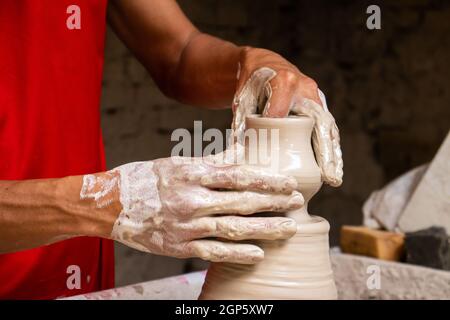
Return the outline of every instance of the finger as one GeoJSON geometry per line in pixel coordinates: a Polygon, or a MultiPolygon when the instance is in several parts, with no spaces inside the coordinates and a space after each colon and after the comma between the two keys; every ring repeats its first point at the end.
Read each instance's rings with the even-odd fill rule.
{"type": "Polygon", "coordinates": [[[201,185],[213,189],[218,189],[243,190],[269,192],[289,194],[296,190],[298,185],[295,178],[269,172],[258,168],[246,166],[232,166],[219,168],[210,174],[205,175],[201,179],[201,185]]]}
{"type": "Polygon", "coordinates": [[[318,154],[317,158],[319,166],[322,172],[322,177],[325,182],[329,183],[332,178],[334,169],[333,162],[334,155],[333,152],[333,147],[331,138],[330,129],[327,124],[319,120],[316,124],[314,130],[314,135],[316,136],[315,143],[313,143],[314,148],[316,154],[318,154]]]}
{"type": "Polygon", "coordinates": [[[289,83],[291,82],[290,78],[286,78],[283,74],[280,74],[269,82],[266,88],[268,99],[262,113],[264,117],[285,117],[288,115],[293,99],[294,95],[296,91],[296,87],[294,83],[289,83]]]}
{"type": "Polygon", "coordinates": [[[318,95],[319,96],[324,113],[328,115],[330,122],[329,131],[330,129],[331,152],[330,161],[325,169],[325,175],[327,178],[327,183],[332,186],[339,186],[342,182],[343,171],[342,168],[343,167],[342,154],[340,147],[340,142],[339,131],[335,121],[328,109],[325,94],[319,89],[317,89],[318,95]]]}
{"type": "Polygon", "coordinates": [[[330,185],[336,187],[342,185],[343,169],[343,165],[342,154],[340,146],[340,141],[339,130],[334,119],[332,115],[329,111],[324,93],[319,89],[317,90],[321,103],[322,107],[324,111],[328,116],[330,123],[330,135],[332,154],[329,165],[327,166],[325,175],[326,179],[323,179],[330,185]]]}
{"type": "Polygon", "coordinates": [[[303,74],[302,73],[298,81],[296,97],[298,99],[308,99],[313,101],[320,106],[322,110],[328,111],[324,94],[319,90],[316,82],[312,79],[303,74]]]}
{"type": "Polygon", "coordinates": [[[242,108],[254,114],[260,102],[263,101],[268,97],[269,92],[265,90],[265,89],[270,81],[278,75],[273,69],[266,67],[262,67],[255,70],[250,74],[248,72],[244,71],[239,74],[238,85],[237,83],[236,92],[233,102],[232,108],[234,112],[239,108],[242,108]]]}
{"type": "Polygon", "coordinates": [[[288,115],[296,100],[303,99],[308,99],[312,100],[321,106],[322,104],[318,89],[317,84],[314,80],[297,71],[288,69],[290,70],[282,70],[278,72],[278,74],[270,83],[272,94],[267,103],[262,116],[271,117],[284,117],[288,115]]]}
{"type": "MultiPolygon", "coordinates": [[[[230,167],[234,167],[231,165],[242,164],[245,162],[245,148],[241,143],[237,143],[229,145],[224,151],[217,154],[207,156],[203,158],[205,163],[209,164],[216,167],[221,166],[230,167]]],[[[202,177],[206,175],[203,173],[202,177]]]]}
{"type": "Polygon", "coordinates": [[[204,238],[213,237],[222,238],[230,240],[266,240],[287,239],[293,236],[297,230],[297,225],[294,219],[283,217],[251,217],[229,216],[223,216],[221,217],[204,217],[193,220],[187,223],[178,224],[176,227],[183,233],[187,233],[191,236],[190,240],[204,238]]]}
{"type": "Polygon", "coordinates": [[[233,117],[232,126],[233,134],[231,138],[240,143],[245,127],[245,119],[248,115],[256,113],[257,108],[261,102],[265,100],[265,94],[267,93],[264,89],[269,81],[276,76],[276,72],[269,68],[264,67],[256,70],[250,75],[243,70],[239,76],[238,84],[236,92],[237,92],[233,100],[233,117]]]}
{"type": "Polygon", "coordinates": [[[294,210],[302,207],[304,203],[303,197],[299,192],[295,191],[289,195],[277,194],[267,194],[248,191],[239,192],[235,191],[227,191],[223,192],[217,191],[210,191],[210,198],[203,199],[203,203],[194,213],[195,216],[202,216],[214,214],[230,214],[247,215],[255,213],[268,211],[275,212],[284,212],[294,210]]]}
{"type": "Polygon", "coordinates": [[[320,104],[325,111],[327,112],[329,111],[328,108],[326,98],[324,93],[318,88],[317,90],[317,94],[319,98],[320,102],[320,104]]]}
{"type": "Polygon", "coordinates": [[[331,129],[331,135],[333,151],[334,171],[333,173],[334,175],[333,181],[331,181],[330,185],[336,187],[340,186],[342,184],[343,172],[343,167],[342,152],[340,146],[340,139],[338,127],[334,124],[331,129]]]}
{"type": "Polygon", "coordinates": [[[249,244],[241,244],[229,243],[212,240],[196,240],[188,243],[187,246],[188,253],[190,257],[195,257],[214,262],[224,262],[244,264],[254,264],[260,261],[264,258],[264,251],[257,246],[249,244]]]}
{"type": "Polygon", "coordinates": [[[334,119],[330,113],[324,110],[324,108],[311,99],[304,98],[298,103],[294,105],[292,111],[297,114],[303,114],[308,116],[313,119],[315,123],[313,133],[313,145],[317,161],[321,171],[322,179],[327,183],[331,184],[333,179],[333,157],[334,159],[333,143],[331,137],[331,127],[335,124],[334,119]]]}
{"type": "Polygon", "coordinates": [[[320,152],[320,156],[318,158],[320,159],[323,179],[327,184],[332,185],[334,184],[336,168],[335,154],[334,143],[333,145],[334,140],[332,136],[332,129],[334,125],[335,126],[333,117],[329,113],[325,113],[323,118],[318,120],[314,130],[318,136],[317,142],[319,150],[315,152],[320,152]]]}

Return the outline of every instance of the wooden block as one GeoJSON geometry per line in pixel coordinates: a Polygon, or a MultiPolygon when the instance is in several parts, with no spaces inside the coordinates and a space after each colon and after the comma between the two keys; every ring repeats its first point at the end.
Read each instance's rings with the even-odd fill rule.
{"type": "Polygon", "coordinates": [[[341,228],[340,241],[341,250],[346,253],[362,255],[390,261],[400,261],[403,255],[404,249],[404,235],[400,233],[396,233],[387,231],[376,230],[360,226],[344,226],[341,228]]]}

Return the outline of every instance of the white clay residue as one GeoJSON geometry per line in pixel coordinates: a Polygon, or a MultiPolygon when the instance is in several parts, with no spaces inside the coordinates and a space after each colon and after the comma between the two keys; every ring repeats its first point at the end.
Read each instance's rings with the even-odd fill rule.
{"type": "MultiPolygon", "coordinates": [[[[126,241],[128,235],[141,232],[144,228],[144,222],[161,209],[161,202],[159,198],[157,185],[158,178],[153,171],[153,162],[136,162],[120,166],[116,169],[120,174],[120,201],[122,205],[122,210],[114,225],[111,236],[115,239],[126,241]]],[[[152,237],[156,244],[161,242],[157,234],[153,234],[152,237]]]]}
{"type": "Polygon", "coordinates": [[[234,116],[232,124],[233,133],[230,137],[232,145],[236,142],[243,144],[243,133],[245,129],[245,121],[246,117],[257,112],[261,113],[265,103],[271,97],[272,91],[270,84],[270,82],[277,74],[275,71],[269,68],[261,68],[256,70],[246,82],[242,90],[234,99],[233,104],[235,109],[234,112],[234,116]]]}
{"type": "Polygon", "coordinates": [[[324,94],[319,89],[319,96],[322,102],[322,106],[312,100],[304,98],[299,104],[295,104],[291,110],[294,114],[305,115],[313,119],[315,123],[313,131],[312,140],[317,162],[321,169],[322,179],[331,186],[339,186],[342,184],[343,170],[343,165],[342,154],[340,146],[340,139],[339,132],[334,119],[330,112],[329,112],[324,94]]]}
{"type": "Polygon", "coordinates": [[[91,175],[87,175],[83,176],[83,182],[82,187],[80,193],[80,199],[92,199],[95,201],[97,208],[102,208],[108,206],[112,200],[109,196],[118,183],[119,177],[115,176],[110,173],[106,173],[101,176],[91,175]]]}

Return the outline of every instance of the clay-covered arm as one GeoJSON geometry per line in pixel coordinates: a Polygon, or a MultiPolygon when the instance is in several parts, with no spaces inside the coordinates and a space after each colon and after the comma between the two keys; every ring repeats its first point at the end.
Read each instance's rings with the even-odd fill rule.
{"type": "Polygon", "coordinates": [[[254,245],[236,242],[241,240],[258,239],[274,240],[288,238],[295,234],[297,227],[294,220],[282,216],[246,217],[251,214],[259,212],[283,212],[300,208],[304,201],[302,195],[296,191],[297,183],[294,178],[265,172],[261,169],[220,161],[217,155],[202,159],[176,157],[127,164],[107,172],[57,179],[0,182],[0,253],[12,252],[44,245],[77,236],[95,236],[113,239],[145,252],[182,258],[199,257],[207,260],[240,263],[255,263],[264,257],[263,250],[254,245]]]}

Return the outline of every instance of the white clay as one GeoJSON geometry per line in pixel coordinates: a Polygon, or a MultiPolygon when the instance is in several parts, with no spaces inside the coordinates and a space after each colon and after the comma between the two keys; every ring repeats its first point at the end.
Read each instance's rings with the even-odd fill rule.
{"type": "MultiPolygon", "coordinates": [[[[342,184],[343,168],[342,154],[340,144],[339,132],[332,114],[328,111],[325,95],[319,89],[318,94],[323,106],[309,99],[302,98],[298,101],[294,100],[290,108],[291,113],[298,115],[306,115],[314,120],[314,130],[312,138],[314,149],[321,172],[322,180],[326,183],[332,186],[338,186],[342,184]]],[[[246,117],[252,114],[259,113],[265,114],[267,109],[270,108],[270,98],[272,94],[272,90],[270,82],[277,74],[274,70],[264,67],[255,71],[246,83],[241,91],[236,96],[234,100],[235,109],[232,125],[233,134],[231,136],[231,144],[236,143],[242,143],[243,136],[245,129],[245,121],[246,117]]]]}
{"type": "Polygon", "coordinates": [[[119,177],[113,175],[109,173],[106,173],[100,176],[92,175],[87,175],[83,176],[83,183],[82,188],[80,192],[80,199],[92,199],[95,201],[97,208],[102,208],[108,206],[112,200],[109,196],[114,188],[117,188],[119,177]]]}
{"type": "Polygon", "coordinates": [[[340,146],[340,140],[339,131],[336,125],[334,118],[328,110],[324,94],[319,89],[319,96],[322,102],[322,106],[321,106],[312,100],[304,98],[300,103],[294,105],[291,110],[294,114],[305,115],[313,119],[315,123],[312,138],[313,145],[319,167],[320,167],[323,181],[332,186],[336,187],[342,185],[343,169],[343,165],[342,154],[340,146]]]}
{"type": "Polygon", "coordinates": [[[233,134],[231,136],[231,141],[230,145],[237,143],[243,144],[243,136],[245,129],[245,121],[246,117],[257,112],[261,113],[262,112],[261,108],[265,108],[264,102],[270,98],[272,93],[272,89],[269,82],[278,74],[274,70],[266,67],[259,69],[252,73],[251,77],[246,82],[242,90],[234,98],[233,105],[238,107],[234,111],[234,115],[232,125],[233,134]]]}
{"type": "MultiPolygon", "coordinates": [[[[246,127],[252,129],[264,129],[279,128],[279,155],[280,161],[277,170],[281,174],[297,177],[298,189],[304,196],[305,204],[302,208],[286,212],[286,216],[295,219],[297,223],[297,234],[287,240],[265,241],[251,242],[263,248],[265,255],[264,260],[254,265],[240,265],[228,263],[213,263],[210,267],[199,299],[336,299],[337,295],[330,263],[328,239],[329,224],[325,219],[315,216],[310,216],[307,211],[307,202],[321,187],[321,172],[316,163],[311,145],[311,133],[313,126],[313,121],[305,116],[280,119],[263,118],[256,116],[247,117],[246,127]]],[[[256,153],[261,151],[247,144],[247,153],[256,153]]],[[[267,170],[273,170],[268,166],[263,166],[267,170]]]]}

